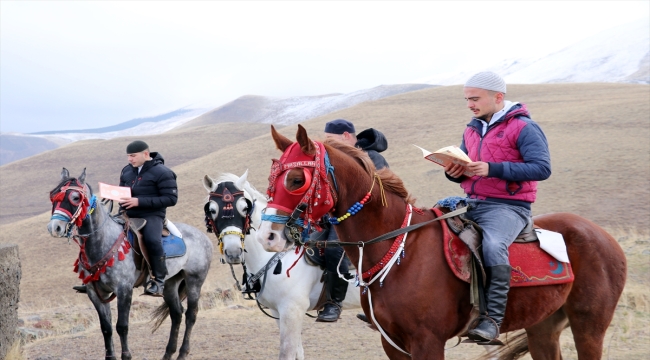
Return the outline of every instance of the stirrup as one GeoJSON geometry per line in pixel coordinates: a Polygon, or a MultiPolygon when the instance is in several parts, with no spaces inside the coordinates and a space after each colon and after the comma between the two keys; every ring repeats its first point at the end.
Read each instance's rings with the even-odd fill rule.
{"type": "Polygon", "coordinates": [[[498,338],[500,334],[500,328],[494,319],[486,315],[482,315],[471,322],[469,327],[472,329],[468,331],[468,339],[465,340],[461,343],[474,343],[478,345],[506,345],[498,338]],[[480,335],[471,335],[469,333],[476,329],[481,325],[483,321],[490,322],[496,329],[496,335],[493,339],[488,339],[480,335]],[[480,339],[472,339],[472,336],[476,336],[480,339]]]}
{"type": "Polygon", "coordinates": [[[152,296],[157,297],[163,297],[164,287],[164,283],[159,283],[153,279],[151,279],[147,284],[142,295],[152,296]],[[155,286],[158,291],[152,291],[152,288],[155,286]]]}

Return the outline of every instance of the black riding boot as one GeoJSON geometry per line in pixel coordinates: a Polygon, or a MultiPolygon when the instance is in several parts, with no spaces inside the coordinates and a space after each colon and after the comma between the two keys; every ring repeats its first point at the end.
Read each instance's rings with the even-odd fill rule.
{"type": "Polygon", "coordinates": [[[77,286],[73,286],[73,289],[77,291],[77,293],[87,293],[86,285],[84,284],[77,286]]]}
{"type": "Polygon", "coordinates": [[[500,332],[500,328],[505,314],[508,292],[510,287],[511,269],[511,265],[499,265],[485,268],[487,278],[485,294],[486,300],[487,318],[481,319],[477,327],[468,332],[468,336],[471,340],[478,341],[490,341],[497,338],[500,332]]]}
{"type": "Polygon", "coordinates": [[[163,254],[163,256],[151,258],[151,272],[152,272],[150,281],[148,282],[143,295],[150,295],[152,296],[163,297],[164,279],[167,275],[166,258],[163,254]]]}
{"type": "Polygon", "coordinates": [[[325,279],[325,284],[328,295],[328,300],[323,309],[318,315],[317,322],[335,322],[340,318],[342,302],[345,298],[348,286],[348,282],[339,278],[337,273],[327,271],[325,279]]]}

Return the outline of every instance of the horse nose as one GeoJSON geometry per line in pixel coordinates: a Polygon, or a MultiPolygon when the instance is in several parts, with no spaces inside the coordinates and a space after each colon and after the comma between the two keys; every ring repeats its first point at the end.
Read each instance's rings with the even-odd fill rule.
{"type": "Polygon", "coordinates": [[[59,235],[62,231],[60,224],[58,224],[48,223],[47,228],[49,233],[53,236],[59,235]]]}
{"type": "Polygon", "coordinates": [[[241,263],[243,251],[242,249],[239,249],[238,254],[234,255],[230,254],[228,250],[225,250],[224,253],[228,259],[228,262],[232,264],[235,263],[233,264],[241,263]]]}
{"type": "Polygon", "coordinates": [[[272,240],[270,241],[274,240],[274,236],[275,236],[273,232],[271,232],[268,237],[268,240],[272,240]]]}

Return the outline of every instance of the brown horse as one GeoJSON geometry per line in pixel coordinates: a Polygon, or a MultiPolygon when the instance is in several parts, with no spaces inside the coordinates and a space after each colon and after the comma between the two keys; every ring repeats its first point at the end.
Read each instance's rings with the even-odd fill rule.
{"type": "MultiPolygon", "coordinates": [[[[516,287],[511,289],[501,333],[525,329],[501,349],[504,358],[511,359],[528,351],[534,359],[561,359],[559,339],[562,330],[571,326],[579,359],[601,359],[604,335],[611,321],[626,280],[626,259],[618,243],[599,226],[574,214],[554,213],[534,217],[535,225],[563,234],[575,277],[572,283],[534,287],[516,287]]],[[[390,359],[444,359],[444,345],[448,339],[464,334],[475,316],[470,303],[470,286],[453,275],[444,257],[440,222],[434,222],[408,234],[401,264],[393,266],[383,283],[374,282],[360,298],[366,316],[374,318],[395,346],[382,337],[382,346],[390,359]],[[372,313],[368,300],[371,293],[372,313]]],[[[308,224],[325,197],[330,200],[329,214],[341,221],[334,226],[341,241],[357,244],[400,228],[404,222],[408,204],[413,202],[401,180],[389,170],[376,171],[370,160],[362,151],[335,141],[326,140],[324,146],[309,139],[306,130],[298,125],[297,139],[301,152],[312,160],[325,157],[319,149],[325,150],[335,171],[329,174],[325,169],[309,168],[319,161],[309,162],[302,158],[292,164],[282,163],[288,152],[296,149],[292,141],[271,129],[273,138],[278,148],[285,153],[279,161],[274,161],[269,189],[270,200],[267,216],[286,219],[287,209],[293,209],[306,199],[296,192],[317,179],[323,179],[319,188],[331,192],[328,198],[314,190],[309,205],[302,215],[308,224]],[[349,210],[356,202],[362,202],[362,209],[349,210]],[[284,187],[288,196],[280,196],[280,187],[284,187]]],[[[258,239],[268,251],[282,251],[293,245],[296,231],[287,231],[282,223],[273,220],[263,222],[258,233],[258,239]]],[[[366,271],[382,261],[393,243],[392,239],[362,247],[346,246],[345,250],[355,265],[363,254],[360,272],[366,271]]],[[[414,209],[410,224],[416,224],[435,218],[429,209],[414,209]]]]}

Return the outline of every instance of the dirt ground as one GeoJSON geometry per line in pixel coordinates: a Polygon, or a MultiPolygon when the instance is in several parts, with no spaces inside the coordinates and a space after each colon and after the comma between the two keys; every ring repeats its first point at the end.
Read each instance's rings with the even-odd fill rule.
{"type": "MultiPolygon", "coordinates": [[[[279,354],[279,330],[274,320],[262,314],[252,302],[201,311],[192,334],[190,359],[230,360],[235,359],[277,359],[279,354]]],[[[356,309],[344,310],[341,320],[334,324],[318,323],[305,316],[302,335],[306,359],[328,360],[341,359],[387,359],[381,346],[379,333],[371,329],[356,317],[356,309]]],[[[99,327],[95,324],[84,331],[74,334],[47,337],[27,344],[23,349],[24,360],[68,360],[103,359],[103,341],[99,327]]],[[[161,359],[166,345],[170,324],[168,319],[155,334],[151,334],[151,324],[143,319],[132,321],[129,331],[130,347],[133,359],[142,360],[161,359]]],[[[620,334],[630,332],[623,327],[611,326],[606,337],[604,359],[638,359],[646,357],[650,344],[638,343],[647,341],[647,326],[642,330],[644,334],[633,339],[620,334]]],[[[456,343],[454,339],[447,342],[446,359],[454,360],[465,359],[474,359],[487,353],[484,347],[471,344],[463,344],[453,347],[456,343]]],[[[570,330],[565,330],[561,340],[564,359],[578,359],[570,330]]],[[[629,306],[620,305],[615,322],[630,322],[626,310],[629,306]]],[[[120,350],[118,335],[114,332],[113,339],[118,354],[120,350]]],[[[92,316],[92,307],[88,306],[81,311],[92,316]]],[[[527,355],[522,359],[531,360],[531,356],[527,355]]],[[[73,317],[83,317],[82,313],[73,317]]],[[[181,334],[185,331],[182,325],[181,334]]]]}

